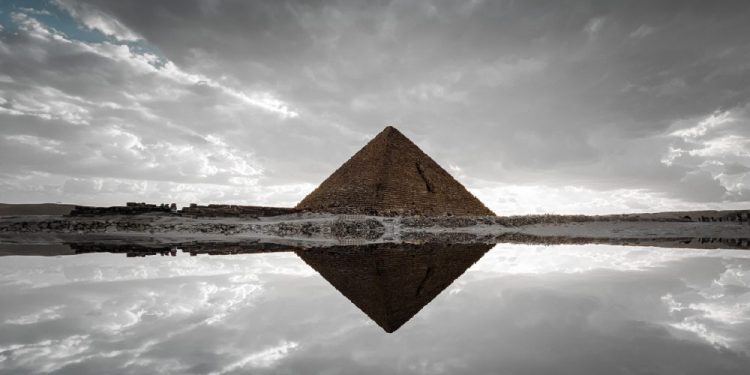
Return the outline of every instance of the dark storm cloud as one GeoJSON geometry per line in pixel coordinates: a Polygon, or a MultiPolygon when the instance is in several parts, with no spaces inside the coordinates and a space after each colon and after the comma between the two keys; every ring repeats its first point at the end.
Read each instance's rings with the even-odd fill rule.
{"type": "MultiPolygon", "coordinates": [[[[252,153],[252,163],[264,172],[252,177],[259,189],[241,191],[227,182],[232,173],[214,179],[229,196],[208,195],[197,187],[194,196],[206,199],[222,199],[245,194],[250,201],[260,201],[263,186],[287,191],[280,200],[292,202],[325,177],[385,125],[396,125],[442,164],[448,167],[500,212],[511,208],[500,201],[515,185],[539,188],[579,187],[603,198],[622,198],[621,190],[642,192],[637,206],[672,208],[692,202],[707,205],[748,200],[749,172],[731,166],[750,166],[750,139],[747,108],[750,94],[750,47],[746,41],[750,6],[738,0],[716,4],[700,1],[648,2],[436,1],[165,1],[141,3],[97,0],[58,0],[59,7],[70,12],[85,25],[120,40],[144,40],[157,48],[161,57],[186,74],[200,76],[217,84],[202,87],[195,80],[165,88],[150,77],[168,72],[144,74],[129,64],[111,65],[87,53],[69,54],[28,41],[17,41],[13,49],[30,51],[6,64],[9,78],[26,77],[30,86],[43,80],[64,93],[102,102],[123,90],[131,94],[126,101],[144,111],[120,115],[124,127],[148,146],[154,138],[172,139],[205,151],[207,132],[221,139],[229,149],[252,153]],[[259,111],[248,111],[222,88],[263,98],[259,111]],[[729,120],[700,132],[702,124],[725,115],[729,120]],[[49,50],[40,66],[33,51],[49,50]],[[171,89],[182,93],[176,101],[171,89]]],[[[121,178],[138,180],[138,167],[127,167],[123,158],[121,178]]],[[[163,180],[195,183],[195,177],[175,178],[171,172],[157,172],[163,180]]],[[[173,171],[169,158],[153,162],[166,171],[173,171]]],[[[98,174],[68,171],[68,177],[89,178],[98,174]]],[[[595,207],[592,202],[580,201],[578,206],[595,207]]],[[[21,93],[24,88],[10,88],[6,92],[21,93]]]]}

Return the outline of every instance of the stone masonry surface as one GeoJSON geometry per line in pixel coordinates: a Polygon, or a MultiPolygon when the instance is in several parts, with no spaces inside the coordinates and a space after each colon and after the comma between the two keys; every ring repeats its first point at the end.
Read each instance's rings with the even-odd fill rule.
{"type": "Polygon", "coordinates": [[[467,190],[446,171],[395,128],[387,127],[337,170],[316,189],[301,201],[296,207],[304,210],[337,213],[355,213],[385,215],[466,216],[494,216],[493,212],[467,190]]]}

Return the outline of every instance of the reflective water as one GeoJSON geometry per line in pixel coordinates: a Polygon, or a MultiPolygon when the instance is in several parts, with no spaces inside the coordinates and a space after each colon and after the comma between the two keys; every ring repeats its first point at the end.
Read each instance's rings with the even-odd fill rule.
{"type": "Polygon", "coordinates": [[[287,374],[439,373],[454,374],[607,374],[611,373],[746,374],[750,365],[750,252],[739,250],[706,250],[587,245],[534,246],[501,244],[440,247],[408,245],[354,246],[239,255],[171,254],[132,258],[121,254],[96,253],[60,256],[0,256],[0,373],[67,373],[287,374]]]}

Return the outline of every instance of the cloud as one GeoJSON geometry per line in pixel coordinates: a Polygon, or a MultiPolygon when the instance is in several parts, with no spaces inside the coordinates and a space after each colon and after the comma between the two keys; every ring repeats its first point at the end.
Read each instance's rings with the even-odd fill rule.
{"type": "MultiPolygon", "coordinates": [[[[0,80],[0,115],[7,126],[0,136],[34,136],[62,143],[57,149],[87,150],[87,166],[110,174],[68,168],[80,154],[54,159],[34,147],[13,152],[26,163],[11,158],[3,174],[4,196],[13,201],[48,199],[42,191],[59,190],[67,179],[105,178],[151,184],[174,178],[174,169],[195,173],[184,165],[171,166],[175,159],[153,157],[154,172],[141,173],[125,162],[111,164],[108,156],[126,157],[126,151],[97,154],[95,140],[87,136],[84,127],[120,129],[137,137],[146,149],[129,151],[149,156],[191,145],[198,155],[213,154],[206,137],[219,137],[236,157],[245,158],[262,174],[210,177],[177,178],[170,186],[202,191],[194,197],[228,202],[236,196],[248,197],[242,202],[259,203],[265,190],[288,190],[283,199],[267,201],[273,204],[293,204],[386,125],[396,125],[441,164],[459,166],[469,187],[478,191],[488,186],[536,186],[552,194],[557,189],[580,188],[602,197],[623,193],[640,207],[734,207],[747,201],[748,174],[724,174],[723,165],[747,166],[746,108],[750,99],[749,51],[743,39],[750,6],[737,2],[721,7],[697,1],[652,4],[617,2],[594,8],[583,2],[536,4],[509,2],[478,2],[463,4],[427,1],[379,3],[363,2],[326,2],[163,1],[141,4],[101,0],[59,0],[60,8],[73,10],[74,21],[111,36],[109,41],[92,42],[70,32],[64,36],[42,18],[15,7],[20,33],[3,32],[3,76],[0,80]],[[710,181],[701,178],[703,194],[677,187],[706,173],[728,192],[706,191],[710,181]],[[229,180],[252,182],[255,191],[234,185],[229,180]],[[35,165],[57,166],[59,173],[43,170],[35,165]],[[220,188],[228,191],[221,196],[210,192],[220,188]]],[[[120,203],[120,195],[79,196],[59,192],[61,201],[120,203]]],[[[612,212],[594,202],[581,200],[580,212],[612,212]]],[[[569,210],[577,205],[559,206],[549,200],[547,211],[569,210]]],[[[186,164],[211,164],[203,160],[188,160],[186,164]]]]}
{"type": "Polygon", "coordinates": [[[668,165],[676,165],[691,170],[681,181],[680,188],[683,194],[695,200],[712,201],[723,199],[730,200],[743,201],[747,199],[746,191],[750,178],[747,168],[750,164],[750,135],[745,130],[749,121],[747,106],[729,111],[713,113],[699,121],[691,120],[678,122],[673,126],[677,128],[668,135],[678,141],[673,141],[669,152],[662,162],[668,165]]]}
{"type": "Polygon", "coordinates": [[[585,26],[584,31],[593,37],[599,32],[601,31],[604,26],[606,22],[606,17],[595,17],[590,20],[585,26]]]}
{"type": "Polygon", "coordinates": [[[73,17],[78,20],[84,25],[90,29],[99,31],[120,41],[136,41],[142,38],[114,18],[85,3],[74,0],[54,0],[54,4],[66,11],[73,17]]]}
{"type": "MultiPolygon", "coordinates": [[[[0,272],[0,285],[9,285],[4,282],[13,278],[16,288],[5,295],[18,303],[0,307],[1,331],[0,352],[4,357],[1,369],[32,372],[65,370],[74,372],[81,366],[95,368],[103,361],[117,368],[144,369],[162,368],[166,372],[185,371],[185,365],[194,366],[207,358],[197,355],[192,362],[179,358],[175,361],[168,352],[180,349],[186,342],[184,337],[202,332],[214,332],[204,338],[223,360],[218,362],[210,358],[212,369],[230,371],[250,367],[270,367],[297,346],[292,342],[266,346],[252,354],[236,350],[242,346],[220,344],[222,339],[214,333],[235,330],[228,327],[241,323],[248,312],[256,310],[255,304],[266,295],[270,279],[287,280],[308,277],[315,273],[295,256],[290,253],[266,256],[192,257],[186,254],[175,257],[135,259],[105,254],[95,254],[57,258],[7,258],[0,272]],[[59,293],[60,289],[76,293],[59,293]],[[46,270],[40,274],[34,268],[46,270]]],[[[258,344],[265,345],[262,337],[258,344]]]]}
{"type": "Polygon", "coordinates": [[[750,172],[750,166],[744,165],[737,163],[730,163],[732,164],[725,165],[724,173],[731,175],[743,174],[749,172],[750,172]]]}
{"type": "Polygon", "coordinates": [[[21,316],[14,318],[6,320],[3,324],[25,325],[30,324],[34,324],[38,323],[42,321],[58,319],[62,317],[58,311],[65,307],[62,305],[58,305],[42,309],[41,311],[36,311],[30,314],[21,316]]]}
{"type": "Polygon", "coordinates": [[[210,373],[212,375],[224,374],[246,369],[248,367],[272,367],[277,362],[284,359],[288,355],[290,350],[293,350],[299,346],[298,343],[292,342],[284,342],[280,344],[249,355],[236,362],[229,365],[219,371],[210,373]]]}
{"type": "Polygon", "coordinates": [[[643,38],[654,32],[655,30],[654,28],[647,25],[641,25],[634,31],[630,34],[631,37],[636,38],[643,38]]]}
{"type": "Polygon", "coordinates": [[[0,137],[1,153],[7,162],[2,168],[6,196],[20,200],[36,191],[40,195],[29,200],[87,200],[101,204],[121,203],[121,199],[158,200],[178,198],[183,205],[189,203],[188,199],[205,200],[246,194],[240,201],[260,203],[261,197],[272,195],[273,185],[265,192],[257,188],[257,180],[263,176],[263,168],[252,152],[229,144],[226,129],[240,129],[247,118],[267,119],[271,123],[298,115],[289,106],[268,92],[242,90],[230,87],[203,75],[186,72],[168,61],[163,63],[153,55],[138,52],[134,47],[106,42],[90,43],[74,40],[44,25],[27,14],[16,12],[13,16],[21,31],[17,34],[5,34],[0,41],[4,70],[14,75],[0,82],[0,116],[6,124],[0,137]],[[194,184],[188,188],[196,193],[186,195],[179,185],[194,184]],[[170,194],[159,196],[159,189],[171,185],[170,194]]]}
{"type": "Polygon", "coordinates": [[[678,373],[724,372],[742,374],[750,363],[748,334],[750,308],[750,254],[736,250],[668,249],[615,246],[534,246],[505,244],[494,248],[398,331],[388,335],[293,253],[219,256],[125,258],[123,254],[93,254],[59,257],[5,257],[0,265],[0,286],[4,302],[0,307],[0,369],[7,372],[99,373],[105,369],[136,373],[236,373],[246,371],[261,373],[339,372],[344,373],[426,373],[526,372],[589,373],[602,368],[619,368],[625,371],[658,371],[668,359],[678,373]]]}

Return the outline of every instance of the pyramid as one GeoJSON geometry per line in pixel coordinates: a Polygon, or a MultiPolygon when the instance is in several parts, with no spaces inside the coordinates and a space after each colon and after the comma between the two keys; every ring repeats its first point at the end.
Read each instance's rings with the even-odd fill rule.
{"type": "Polygon", "coordinates": [[[435,216],[446,215],[469,216],[494,216],[494,213],[412,142],[394,127],[388,126],[330,176],[316,189],[302,200],[296,208],[305,210],[346,214],[415,215],[435,216]]]}
{"type": "Polygon", "coordinates": [[[428,244],[422,245],[389,243],[358,246],[340,246],[328,248],[318,248],[296,251],[297,255],[337,289],[341,293],[384,330],[390,333],[395,331],[408,321],[484,255],[494,245],[486,244],[428,244]]]}

